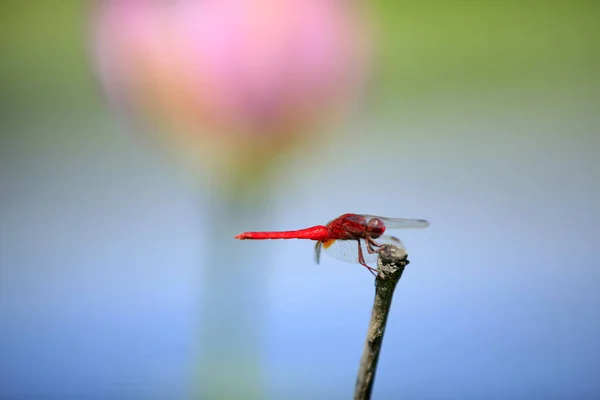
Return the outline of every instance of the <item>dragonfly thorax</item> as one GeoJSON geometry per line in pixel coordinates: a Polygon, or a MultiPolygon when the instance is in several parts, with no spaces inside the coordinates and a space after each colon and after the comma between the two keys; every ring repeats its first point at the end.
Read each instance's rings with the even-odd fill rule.
{"type": "Polygon", "coordinates": [[[378,238],[385,232],[386,227],[383,221],[378,218],[365,218],[364,216],[355,214],[345,214],[330,222],[327,227],[329,231],[330,238],[345,240],[367,239],[367,237],[374,239],[378,238]]]}

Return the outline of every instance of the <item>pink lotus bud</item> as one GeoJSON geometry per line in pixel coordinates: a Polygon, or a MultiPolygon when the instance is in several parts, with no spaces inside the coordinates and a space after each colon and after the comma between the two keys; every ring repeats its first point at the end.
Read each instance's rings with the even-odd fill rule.
{"type": "Polygon", "coordinates": [[[154,0],[106,0],[98,7],[95,42],[100,77],[111,100],[136,118],[187,141],[200,141],[200,146],[218,142],[228,151],[261,154],[290,141],[293,135],[308,130],[344,108],[356,94],[356,89],[364,73],[365,29],[355,2],[340,0],[190,0],[158,1],[154,0]]]}

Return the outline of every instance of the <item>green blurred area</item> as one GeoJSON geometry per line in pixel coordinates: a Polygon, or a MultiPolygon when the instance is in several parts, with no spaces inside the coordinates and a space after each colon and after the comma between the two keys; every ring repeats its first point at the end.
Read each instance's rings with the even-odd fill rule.
{"type": "MultiPolygon", "coordinates": [[[[377,39],[380,55],[377,65],[375,96],[381,99],[413,99],[443,90],[491,90],[504,85],[525,85],[532,87],[546,84],[550,80],[560,85],[562,79],[567,85],[579,80],[589,82],[591,76],[597,76],[600,54],[598,50],[600,1],[434,1],[400,1],[386,0],[372,3],[376,11],[375,24],[380,33],[377,39]]],[[[88,14],[90,2],[68,1],[31,2],[5,1],[0,6],[0,78],[1,102],[4,116],[58,109],[95,105],[99,104],[87,47],[90,19],[88,14]]]]}
{"type": "Polygon", "coordinates": [[[532,87],[546,84],[550,80],[559,81],[588,80],[591,74],[597,76],[600,54],[598,50],[600,2],[592,1],[501,1],[383,1],[378,3],[379,19],[382,28],[381,43],[381,87],[388,96],[413,97],[448,89],[488,91],[507,84],[532,87]]]}
{"type": "Polygon", "coordinates": [[[31,116],[31,112],[43,114],[47,111],[53,111],[75,109],[80,110],[86,106],[99,104],[97,95],[93,92],[96,86],[91,72],[88,48],[89,21],[86,2],[76,1],[22,2],[10,1],[0,4],[0,52],[1,56],[0,69],[0,100],[4,116],[13,117],[31,116]]]}

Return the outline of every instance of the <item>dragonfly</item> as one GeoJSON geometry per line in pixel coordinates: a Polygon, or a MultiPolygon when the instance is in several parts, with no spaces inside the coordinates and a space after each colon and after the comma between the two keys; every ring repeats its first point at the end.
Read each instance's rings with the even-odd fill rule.
{"type": "Polygon", "coordinates": [[[378,254],[384,244],[393,244],[406,252],[403,244],[397,237],[384,235],[388,229],[425,228],[429,226],[429,221],[422,219],[396,218],[389,218],[365,214],[346,213],[332,220],[325,225],[318,225],[298,230],[284,231],[244,232],[234,237],[241,240],[293,239],[304,239],[316,241],[315,250],[315,262],[319,263],[322,250],[334,258],[351,263],[358,263],[367,268],[374,276],[378,269],[370,267],[367,263],[376,261],[378,254]]]}

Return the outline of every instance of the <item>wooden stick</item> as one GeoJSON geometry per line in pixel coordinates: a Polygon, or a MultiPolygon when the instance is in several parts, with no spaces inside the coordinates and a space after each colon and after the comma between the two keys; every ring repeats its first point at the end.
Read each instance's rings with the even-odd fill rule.
{"type": "Polygon", "coordinates": [[[405,267],[409,262],[405,251],[393,245],[383,245],[380,251],[378,259],[378,274],[375,281],[375,297],[364,349],[357,378],[354,400],[367,400],[371,398],[372,389],[375,377],[377,365],[390,309],[395,288],[401,277],[405,267]]]}

